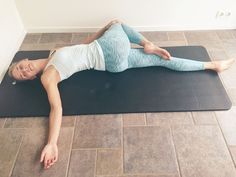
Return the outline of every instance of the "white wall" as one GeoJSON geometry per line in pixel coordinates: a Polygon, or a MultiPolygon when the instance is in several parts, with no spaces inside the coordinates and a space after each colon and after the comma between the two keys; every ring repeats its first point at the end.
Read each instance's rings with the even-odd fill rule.
{"type": "Polygon", "coordinates": [[[177,0],[179,1],[171,0],[149,0],[145,1],[137,0],[59,0],[42,0],[38,1],[32,0],[15,0],[24,24],[28,32],[62,32],[85,31],[93,31],[105,24],[108,21],[114,18],[118,18],[139,30],[184,30],[225,29],[236,28],[236,0],[177,0]],[[228,17],[217,19],[215,17],[218,10],[222,10],[231,11],[232,15],[228,17]]]}
{"type": "Polygon", "coordinates": [[[20,45],[22,42],[26,32],[25,32],[23,24],[20,19],[16,8],[14,0],[0,0],[0,40],[0,84],[6,72],[8,67],[20,45]]]}

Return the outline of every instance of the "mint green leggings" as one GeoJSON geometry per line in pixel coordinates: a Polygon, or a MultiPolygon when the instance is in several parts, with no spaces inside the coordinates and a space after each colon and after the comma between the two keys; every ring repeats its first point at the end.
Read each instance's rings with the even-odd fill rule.
{"type": "Polygon", "coordinates": [[[172,56],[170,60],[166,60],[157,55],[153,54],[146,54],[143,49],[133,49],[130,47],[130,43],[140,44],[143,38],[143,36],[135,30],[124,24],[115,23],[97,40],[101,47],[103,51],[105,62],[105,67],[107,71],[112,72],[121,72],[129,68],[147,67],[152,66],[160,66],[179,71],[191,71],[204,70],[203,62],[187,59],[173,57],[172,56]]]}

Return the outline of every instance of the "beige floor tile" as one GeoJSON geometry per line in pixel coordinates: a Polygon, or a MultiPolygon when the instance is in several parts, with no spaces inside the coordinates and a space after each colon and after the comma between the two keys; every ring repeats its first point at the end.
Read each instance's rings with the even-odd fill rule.
{"type": "Polygon", "coordinates": [[[4,124],[5,124],[6,118],[0,118],[0,128],[3,128],[4,124]]]}
{"type": "Polygon", "coordinates": [[[23,41],[23,44],[37,44],[39,42],[41,35],[40,33],[30,33],[26,34],[26,35],[23,41]]]}
{"type": "Polygon", "coordinates": [[[7,118],[6,122],[4,126],[4,128],[32,128],[47,127],[48,125],[48,118],[44,117],[22,117],[18,118],[7,118]]]}
{"type": "Polygon", "coordinates": [[[219,111],[215,112],[221,128],[226,139],[228,145],[236,145],[236,118],[235,120],[236,114],[236,107],[234,106],[228,111],[219,111]]]}
{"type": "Polygon", "coordinates": [[[232,32],[235,39],[236,39],[236,30],[235,28],[232,32]]]}
{"type": "Polygon", "coordinates": [[[192,117],[191,112],[167,112],[163,113],[148,113],[146,114],[147,118],[147,125],[165,125],[182,124],[194,124],[192,117]]]}
{"type": "Polygon", "coordinates": [[[85,177],[94,177],[95,171],[95,170],[96,150],[72,150],[71,154],[69,170],[68,175],[68,177],[74,177],[78,176],[85,177]]]}
{"type": "Polygon", "coordinates": [[[236,146],[229,146],[230,151],[234,162],[235,167],[236,165],[236,146]]]}
{"type": "Polygon", "coordinates": [[[97,152],[96,172],[97,175],[109,175],[116,174],[114,175],[122,174],[122,164],[123,166],[122,160],[122,156],[121,149],[99,149],[97,152]]]}
{"type": "Polygon", "coordinates": [[[141,32],[142,35],[150,41],[152,42],[163,41],[168,41],[168,39],[167,32],[141,32]]]}
{"type": "Polygon", "coordinates": [[[220,72],[220,76],[223,82],[227,89],[228,88],[236,88],[236,74],[234,73],[232,73],[225,71],[221,73],[220,72]]]}
{"type": "Polygon", "coordinates": [[[199,177],[236,177],[236,172],[233,163],[226,145],[220,130],[217,126],[183,126],[173,126],[173,134],[177,155],[182,177],[190,177],[194,176],[199,177]]]}
{"type": "Polygon", "coordinates": [[[217,35],[214,31],[185,31],[184,33],[188,42],[197,41],[220,41],[218,36],[217,35]]]}
{"type": "Polygon", "coordinates": [[[77,119],[75,127],[75,131],[73,145],[73,149],[82,148],[114,148],[121,147],[121,115],[117,114],[113,114],[115,115],[105,115],[83,116],[78,116],[77,119]]]}
{"type": "Polygon", "coordinates": [[[221,40],[226,39],[234,39],[233,30],[218,30],[220,31],[216,31],[216,33],[221,40]]]}
{"type": "MultiPolygon", "coordinates": [[[[49,118],[47,117],[24,117],[26,118],[21,117],[19,118],[7,118],[6,123],[5,122],[4,128],[33,128],[48,127],[49,123],[49,118]]],[[[63,116],[62,121],[61,127],[74,127],[75,121],[75,116],[63,116]]]]}
{"type": "Polygon", "coordinates": [[[131,114],[122,114],[123,118],[123,126],[128,126],[141,125],[145,125],[146,120],[145,113],[133,113],[131,114]]]}
{"type": "Polygon", "coordinates": [[[154,44],[160,47],[165,47],[180,46],[187,46],[187,45],[186,41],[156,41],[158,42],[154,42],[154,44]]]}
{"type": "Polygon", "coordinates": [[[181,177],[179,175],[165,174],[159,174],[161,175],[156,174],[152,175],[153,174],[149,175],[110,175],[112,176],[108,175],[104,175],[106,176],[100,175],[95,176],[97,177],[181,177]]]}
{"type": "Polygon", "coordinates": [[[185,39],[184,32],[172,31],[174,32],[167,32],[168,38],[168,40],[173,41],[185,41],[185,39]]]}
{"type": "Polygon", "coordinates": [[[228,93],[232,102],[232,105],[235,106],[236,106],[236,88],[228,88],[228,93]]]}
{"type": "Polygon", "coordinates": [[[230,58],[236,58],[236,39],[230,39],[226,40],[222,40],[222,43],[225,50],[227,54],[230,58]]]}
{"type": "Polygon", "coordinates": [[[0,176],[2,177],[6,177],[10,176],[11,173],[15,162],[20,145],[21,144],[24,133],[24,130],[22,129],[0,129],[0,176]]]}
{"type": "Polygon", "coordinates": [[[72,33],[43,33],[40,39],[39,43],[71,43],[72,37],[72,33]]]}
{"type": "Polygon", "coordinates": [[[75,43],[65,43],[61,44],[55,44],[55,48],[60,48],[64,47],[71,46],[75,45],[75,43]]]}
{"type": "Polygon", "coordinates": [[[195,124],[200,125],[208,124],[217,125],[217,121],[215,115],[215,113],[213,112],[203,111],[201,112],[192,112],[193,117],[195,124]]]}
{"type": "Polygon", "coordinates": [[[88,38],[89,34],[90,33],[73,33],[72,36],[72,42],[71,40],[72,43],[81,44],[84,40],[88,38]]]}
{"type": "Polygon", "coordinates": [[[124,130],[124,173],[127,174],[145,174],[143,173],[150,174],[170,174],[174,175],[178,174],[178,170],[177,163],[174,151],[174,146],[172,140],[170,129],[168,127],[150,126],[138,127],[125,127],[124,130]]]}
{"type": "Polygon", "coordinates": [[[236,62],[234,62],[232,66],[228,69],[220,73],[219,74],[224,83],[227,88],[236,88],[236,62]]]}
{"type": "Polygon", "coordinates": [[[46,170],[43,169],[43,166],[41,162],[40,164],[40,156],[44,146],[47,140],[47,130],[44,128],[37,128],[39,129],[33,128],[35,129],[27,129],[27,131],[22,144],[20,150],[13,172],[12,177],[16,177],[15,176],[19,177],[32,176],[41,176],[39,177],[50,176],[65,177],[68,163],[69,159],[70,149],[72,138],[73,128],[62,128],[60,134],[58,141],[58,145],[59,155],[58,160],[50,169],[46,170]]]}
{"type": "Polygon", "coordinates": [[[188,45],[200,45],[205,47],[208,51],[215,50],[224,50],[223,45],[221,42],[221,41],[217,35],[216,32],[212,31],[187,31],[183,34],[185,34],[188,45]]]}
{"type": "Polygon", "coordinates": [[[224,50],[210,50],[209,53],[210,56],[213,61],[220,60],[229,59],[229,58],[224,50]]]}
{"type": "Polygon", "coordinates": [[[19,50],[22,51],[32,50],[30,51],[34,50],[50,50],[55,48],[55,44],[22,44],[19,50]]]}
{"type": "Polygon", "coordinates": [[[62,127],[74,127],[75,125],[76,116],[63,116],[62,119],[62,127]]]}
{"type": "Polygon", "coordinates": [[[187,41],[188,45],[192,46],[191,45],[195,46],[198,45],[205,47],[208,51],[215,50],[224,50],[223,43],[222,45],[221,41],[215,42],[217,41],[187,41]]]}

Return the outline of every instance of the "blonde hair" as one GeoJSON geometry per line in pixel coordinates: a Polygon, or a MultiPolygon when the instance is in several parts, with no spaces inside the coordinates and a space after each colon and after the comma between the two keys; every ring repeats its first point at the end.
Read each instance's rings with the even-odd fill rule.
{"type": "Polygon", "coordinates": [[[9,67],[8,71],[8,75],[13,78],[14,78],[12,74],[13,69],[14,69],[17,64],[17,62],[13,62],[9,67]]]}

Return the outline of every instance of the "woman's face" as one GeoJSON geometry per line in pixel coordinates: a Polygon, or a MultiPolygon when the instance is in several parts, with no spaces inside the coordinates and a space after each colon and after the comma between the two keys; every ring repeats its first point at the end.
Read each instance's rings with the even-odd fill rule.
{"type": "Polygon", "coordinates": [[[27,60],[29,59],[25,59],[23,60],[22,60],[16,64],[12,71],[12,75],[15,79],[20,80],[31,80],[35,78],[36,78],[37,72],[34,64],[33,61],[27,60]]]}

